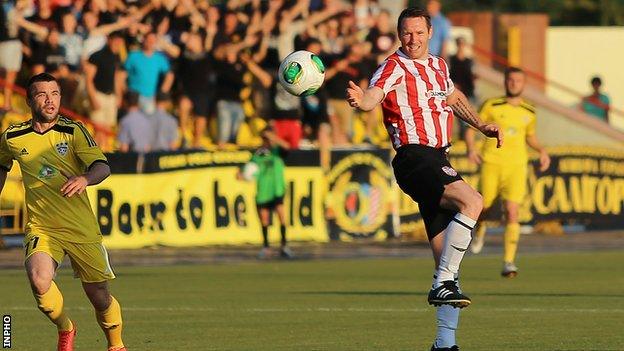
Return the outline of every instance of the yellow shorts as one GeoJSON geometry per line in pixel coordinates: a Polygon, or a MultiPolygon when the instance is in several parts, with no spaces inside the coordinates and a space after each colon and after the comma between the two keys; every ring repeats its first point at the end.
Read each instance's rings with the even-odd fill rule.
{"type": "Polygon", "coordinates": [[[520,204],[523,202],[527,189],[527,163],[513,164],[497,164],[484,162],[481,167],[480,188],[483,198],[484,208],[490,208],[498,196],[503,200],[514,202],[520,204]]]}
{"type": "Polygon", "coordinates": [[[43,234],[28,233],[24,239],[25,255],[25,261],[33,254],[37,252],[43,252],[49,255],[60,265],[65,255],[69,256],[75,276],[80,278],[82,282],[87,283],[101,282],[114,279],[115,275],[110,265],[107,251],[101,242],[85,243],[76,243],[59,240],[43,234]]]}

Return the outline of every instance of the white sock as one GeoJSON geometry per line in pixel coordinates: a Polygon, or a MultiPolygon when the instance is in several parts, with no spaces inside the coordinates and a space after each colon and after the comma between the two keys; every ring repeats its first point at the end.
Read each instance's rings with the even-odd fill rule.
{"type": "Polygon", "coordinates": [[[456,344],[455,333],[458,326],[460,308],[455,308],[449,305],[442,305],[437,308],[436,314],[437,324],[437,333],[435,341],[435,347],[440,348],[449,348],[456,344]]]}
{"type": "MultiPolygon", "coordinates": [[[[443,305],[438,307],[436,313],[437,327],[437,332],[434,344],[436,348],[450,348],[456,344],[455,333],[458,327],[460,308],[455,308],[449,305],[443,305]]],[[[454,278],[459,287],[458,277],[456,274],[454,278]]],[[[434,282],[436,278],[434,274],[434,282]]]]}
{"type": "Polygon", "coordinates": [[[434,288],[440,286],[443,281],[453,280],[458,273],[460,264],[471,240],[471,232],[475,225],[476,221],[458,212],[444,231],[445,238],[443,250],[440,259],[440,263],[436,274],[437,278],[434,284],[434,288]]]}

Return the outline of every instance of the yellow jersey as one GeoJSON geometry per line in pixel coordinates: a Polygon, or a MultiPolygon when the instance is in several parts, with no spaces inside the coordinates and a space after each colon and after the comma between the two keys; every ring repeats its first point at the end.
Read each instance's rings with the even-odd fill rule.
{"type": "Polygon", "coordinates": [[[481,119],[486,123],[495,123],[502,129],[504,137],[504,141],[501,148],[496,148],[497,140],[494,138],[486,138],[483,145],[482,156],[484,162],[503,164],[528,163],[528,157],[526,137],[535,134],[536,122],[536,117],[535,108],[523,100],[517,107],[508,103],[506,97],[488,99],[482,106],[479,112],[481,119]]]}
{"type": "Polygon", "coordinates": [[[24,184],[27,215],[26,234],[44,234],[62,240],[79,243],[102,241],[101,233],[85,190],[81,195],[76,194],[69,198],[64,197],[60,190],[67,179],[64,175],[81,175],[92,165],[97,162],[107,163],[107,159],[83,125],[60,115],[55,125],[44,133],[37,133],[32,126],[32,120],[11,126],[0,136],[0,167],[9,172],[14,159],[20,164],[24,184]]]}

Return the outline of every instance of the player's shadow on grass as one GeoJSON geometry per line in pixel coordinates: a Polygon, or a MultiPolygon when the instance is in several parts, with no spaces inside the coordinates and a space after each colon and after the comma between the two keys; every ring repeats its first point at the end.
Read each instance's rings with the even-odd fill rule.
{"type": "MultiPolygon", "coordinates": [[[[559,292],[547,293],[529,292],[523,293],[511,292],[513,293],[497,292],[483,292],[473,294],[473,296],[509,297],[534,297],[538,298],[549,297],[588,297],[611,298],[624,298],[624,294],[597,294],[575,293],[557,293],[559,292]]],[[[296,292],[293,294],[314,295],[334,295],[357,296],[427,296],[429,292],[415,291],[304,291],[302,292],[296,292]]]]}
{"type": "Polygon", "coordinates": [[[312,295],[351,295],[376,296],[427,296],[429,292],[409,291],[348,291],[305,291],[301,292],[295,292],[295,294],[312,295]]]}
{"type": "Polygon", "coordinates": [[[492,293],[484,292],[472,295],[476,296],[491,296],[496,297],[500,296],[521,297],[591,297],[614,298],[623,298],[624,296],[623,294],[598,294],[576,293],[556,293],[558,292],[546,293],[541,292],[539,293],[535,292],[517,293],[513,292],[513,293],[490,292],[492,293]]]}

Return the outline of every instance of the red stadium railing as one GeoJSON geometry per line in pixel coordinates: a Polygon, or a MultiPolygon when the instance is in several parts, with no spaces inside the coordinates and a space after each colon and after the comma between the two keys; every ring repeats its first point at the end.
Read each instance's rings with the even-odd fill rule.
{"type": "MultiPolygon", "coordinates": [[[[579,98],[579,100],[585,97],[582,93],[556,81],[547,78],[541,74],[527,69],[523,67],[526,75],[546,85],[554,87],[560,90],[575,96],[579,98]]],[[[508,61],[505,57],[473,45],[472,48],[475,53],[481,56],[488,58],[497,63],[506,67],[510,66],[508,61]]],[[[606,105],[599,102],[599,106],[603,108],[609,107],[609,113],[624,117],[624,111],[613,106],[606,105]]]]}

